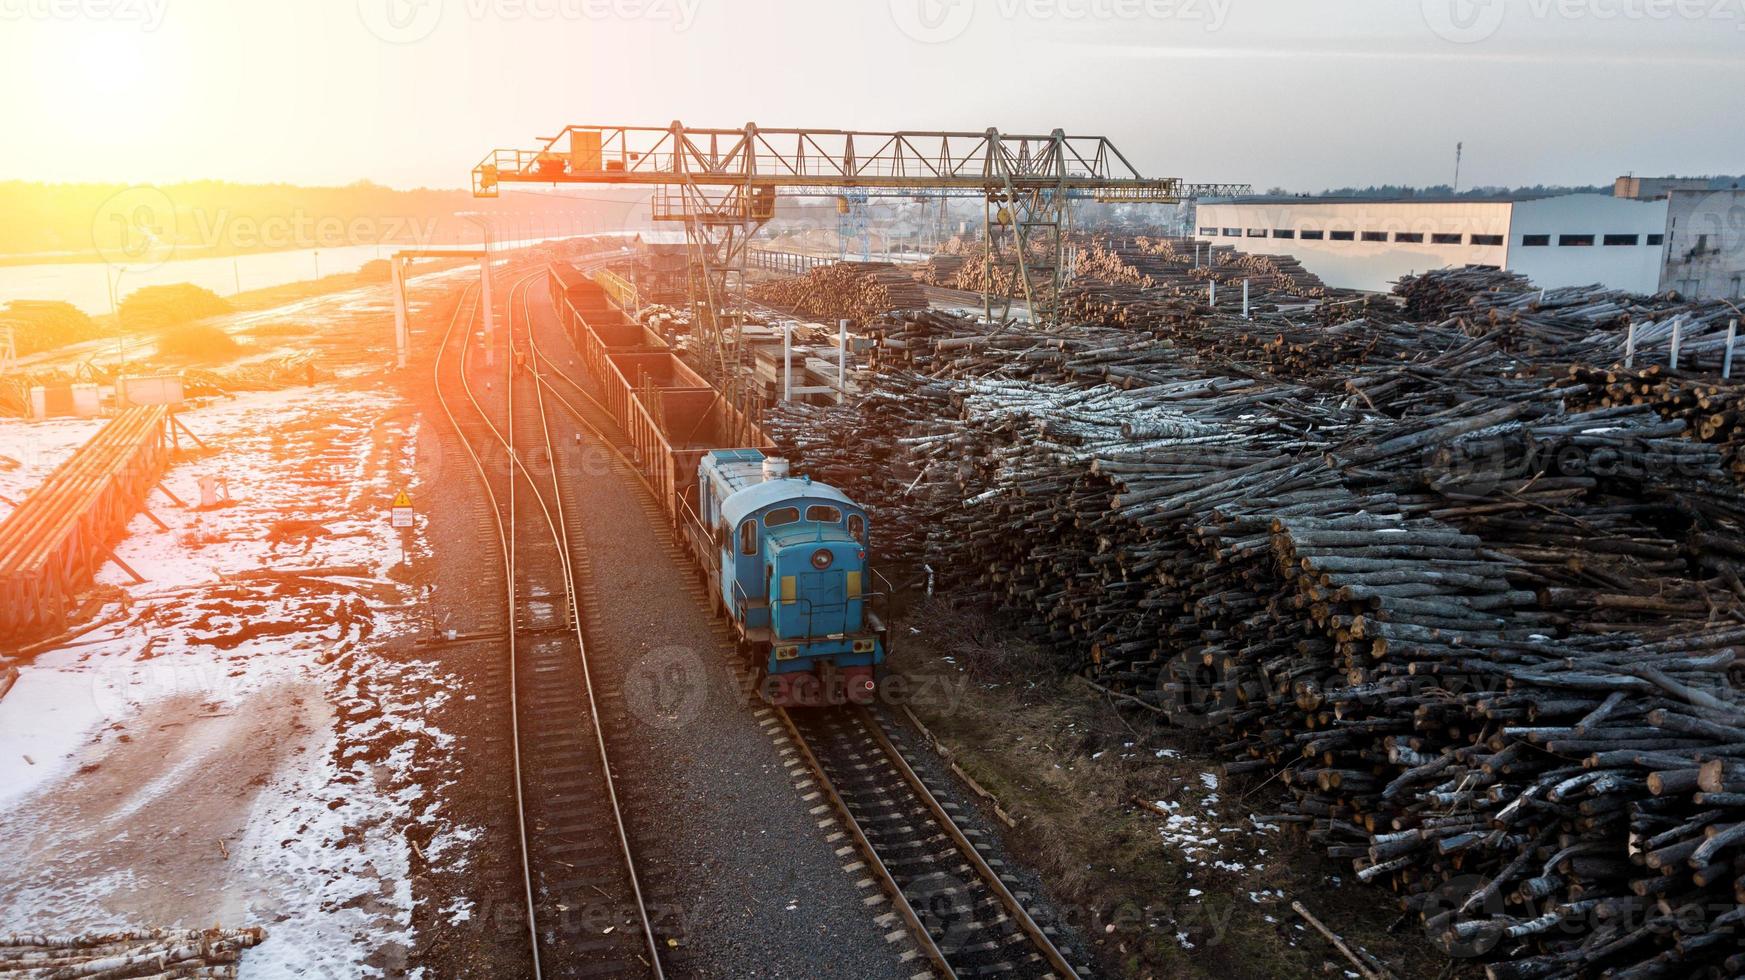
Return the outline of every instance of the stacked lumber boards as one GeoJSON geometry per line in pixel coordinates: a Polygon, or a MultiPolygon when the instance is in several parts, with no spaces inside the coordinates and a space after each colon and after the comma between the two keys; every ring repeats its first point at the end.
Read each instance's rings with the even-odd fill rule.
{"type": "Polygon", "coordinates": [[[164,930],[61,936],[22,934],[0,936],[0,975],[42,978],[78,977],[141,978],[235,977],[242,951],[260,944],[267,935],[261,927],[239,929],[164,930]]]}
{"type": "Polygon", "coordinates": [[[168,409],[162,406],[143,406],[125,409],[56,469],[0,524],[0,641],[19,642],[59,630],[76,593],[85,587],[109,556],[109,548],[141,506],[151,487],[160,480],[170,458],[167,441],[168,409]]]}
{"type": "Polygon", "coordinates": [[[814,268],[804,276],[780,279],[755,285],[748,291],[752,299],[803,315],[835,321],[844,317],[859,324],[879,314],[902,309],[925,308],[928,302],[924,288],[912,276],[889,263],[842,262],[814,268]]]}
{"type": "Polygon", "coordinates": [[[1547,383],[1587,348],[1585,334],[1529,317],[1498,331],[1487,314],[1432,311],[1425,322],[1370,309],[1352,319],[1267,313],[1252,321],[1189,308],[1149,328],[1078,323],[1046,331],[916,316],[874,322],[883,347],[857,405],[772,412],[765,431],[802,466],[874,505],[873,547],[885,562],[931,569],[957,599],[991,605],[1057,651],[1060,666],[1128,695],[1226,755],[1231,772],[1276,778],[1288,792],[1267,819],[1290,827],[1398,899],[1451,954],[1484,957],[1492,976],[1734,976],[1745,970],[1739,939],[1745,887],[1745,499],[1718,449],[1686,438],[1687,422],[1644,404],[1576,405],[1547,383]]]}
{"type": "MultiPolygon", "coordinates": [[[[794,325],[788,351],[792,373],[792,384],[797,389],[827,388],[834,392],[837,384],[838,334],[837,326],[804,322],[794,325]]],[[[783,391],[783,344],[781,328],[767,325],[748,325],[742,330],[741,343],[746,353],[742,376],[750,392],[765,405],[773,404],[781,399],[783,391]]],[[[814,392],[810,394],[795,394],[795,398],[812,399],[831,397],[814,392]]],[[[854,364],[851,345],[850,368],[854,364]]]]}

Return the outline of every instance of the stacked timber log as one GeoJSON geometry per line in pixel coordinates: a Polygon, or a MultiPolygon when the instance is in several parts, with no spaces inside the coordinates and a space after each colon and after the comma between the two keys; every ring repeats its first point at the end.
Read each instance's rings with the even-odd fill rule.
{"type": "Polygon", "coordinates": [[[914,274],[919,281],[931,285],[952,288],[956,288],[956,278],[965,265],[965,258],[960,254],[941,252],[929,257],[927,261],[916,266],[914,274]]]}
{"type": "MultiPolygon", "coordinates": [[[[1015,253],[1009,243],[1001,246],[1003,261],[996,261],[990,271],[987,262],[987,246],[981,241],[954,237],[917,270],[920,280],[931,285],[980,293],[984,288],[996,295],[1019,295],[1022,291],[1015,264],[1015,253]]],[[[1050,248],[1040,241],[1032,242],[1026,256],[1031,269],[1041,269],[1053,265],[1054,257],[1050,248]]]]}
{"type": "Polygon", "coordinates": [[[1282,305],[1299,305],[1304,298],[1322,298],[1333,294],[1326,285],[1288,256],[1239,253],[1229,246],[1197,244],[1188,239],[1090,239],[1078,247],[1075,277],[1063,293],[1062,304],[1067,315],[1078,322],[1151,330],[1193,321],[1211,311],[1214,298],[1218,309],[1239,312],[1242,305],[1242,285],[1248,283],[1250,312],[1257,315],[1277,311],[1282,305]]]}
{"type": "Polygon", "coordinates": [[[1673,291],[1644,297],[1595,285],[1539,290],[1520,275],[1471,265],[1462,269],[1442,270],[1400,280],[1395,291],[1406,299],[1408,317],[1454,322],[1471,334],[1498,332],[1563,356],[1565,360],[1605,365],[1629,360],[1635,365],[1672,364],[1675,345],[1678,369],[1686,373],[1721,374],[1739,312],[1726,301],[1689,301],[1673,291]]]}
{"type": "Polygon", "coordinates": [[[1568,380],[1561,382],[1571,403],[1585,407],[1605,407],[1627,405],[1648,405],[1666,419],[1681,421],[1690,438],[1720,446],[1734,476],[1745,483],[1745,389],[1737,383],[1677,376],[1656,365],[1637,370],[1615,367],[1602,369],[1579,364],[1568,367],[1568,380]]]}
{"type": "Polygon", "coordinates": [[[889,263],[844,262],[817,267],[803,276],[775,280],[753,286],[749,291],[751,299],[802,315],[833,321],[845,317],[859,324],[879,314],[902,309],[926,308],[927,300],[924,289],[908,274],[889,263]]]}
{"type": "Polygon", "coordinates": [[[136,978],[235,977],[242,951],[259,944],[266,936],[265,930],[255,927],[242,929],[166,930],[63,936],[24,934],[0,936],[0,973],[6,976],[136,978]]]}
{"type": "Polygon", "coordinates": [[[1129,240],[1093,239],[1082,246],[1076,253],[1075,276],[1107,284],[1122,284],[1146,287],[1157,285],[1154,274],[1161,273],[1166,277],[1174,271],[1173,264],[1162,257],[1148,252],[1129,240]]]}
{"type": "Polygon", "coordinates": [[[1273,775],[1288,791],[1272,815],[1398,898],[1452,954],[1487,957],[1492,977],[1738,975],[1745,875],[1745,500],[1716,447],[1686,439],[1688,418],[1645,404],[1588,405],[1545,383],[1591,349],[1596,323],[1504,314],[1491,276],[1456,270],[1467,282],[1407,286],[1430,320],[1410,323],[1378,310],[1327,327],[1319,313],[1242,318],[1185,307],[1144,326],[1076,323],[1046,331],[915,317],[883,319],[871,329],[899,345],[879,359],[859,404],[777,412],[765,429],[799,464],[874,505],[873,548],[901,564],[930,567],[955,598],[994,606],[1059,652],[1060,665],[1141,702],[1226,755],[1230,772],[1273,775]]]}
{"type": "Polygon", "coordinates": [[[1477,298],[1484,294],[1500,294],[1511,297],[1523,295],[1532,287],[1529,280],[1523,275],[1486,266],[1470,265],[1459,268],[1439,270],[1422,275],[1404,277],[1396,284],[1394,292],[1405,300],[1407,315],[1416,320],[1441,320],[1482,304],[1477,298]]]}
{"type": "Polygon", "coordinates": [[[1227,275],[1227,281],[1238,280],[1238,276],[1227,271],[1232,267],[1245,273],[1240,278],[1249,279],[1251,286],[1302,298],[1321,298],[1330,294],[1328,287],[1314,274],[1305,269],[1298,260],[1287,254],[1239,253],[1218,261],[1217,272],[1227,275]]]}

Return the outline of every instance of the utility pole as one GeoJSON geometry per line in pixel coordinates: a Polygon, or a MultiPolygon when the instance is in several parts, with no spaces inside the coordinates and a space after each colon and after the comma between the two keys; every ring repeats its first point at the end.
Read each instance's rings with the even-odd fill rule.
{"type": "Polygon", "coordinates": [[[1459,179],[1463,146],[1463,142],[1457,142],[1455,166],[1453,184],[1453,193],[1458,195],[1459,185],[1459,179]]]}
{"type": "Polygon", "coordinates": [[[480,261],[482,286],[483,328],[486,366],[491,367],[493,363],[494,317],[491,283],[491,252],[492,236],[489,216],[476,212],[465,212],[458,215],[481,227],[483,237],[483,255],[480,261]]]}

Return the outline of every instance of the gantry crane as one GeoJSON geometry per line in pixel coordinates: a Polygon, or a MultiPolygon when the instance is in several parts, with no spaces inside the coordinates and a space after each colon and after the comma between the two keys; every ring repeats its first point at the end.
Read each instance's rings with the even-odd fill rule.
{"type": "Polygon", "coordinates": [[[1046,136],[1004,134],[990,128],[982,132],[873,132],[818,129],[765,129],[749,123],[740,129],[697,129],[674,122],[667,128],[573,125],[546,139],[538,150],[495,150],[473,169],[472,190],[476,197],[497,197],[502,183],[582,183],[650,188],[653,220],[683,222],[692,255],[692,297],[703,301],[700,329],[724,351],[723,338],[714,313],[725,299],[728,273],[743,275],[744,247],[774,213],[778,196],[879,197],[970,197],[984,200],[984,314],[1003,318],[1010,314],[1010,294],[993,296],[995,281],[1015,282],[1034,320],[1051,320],[1067,274],[1066,245],[1073,201],[1166,204],[1189,198],[1247,193],[1247,184],[1188,185],[1176,178],[1144,178],[1106,137],[1070,137],[1058,128],[1046,136]]]}

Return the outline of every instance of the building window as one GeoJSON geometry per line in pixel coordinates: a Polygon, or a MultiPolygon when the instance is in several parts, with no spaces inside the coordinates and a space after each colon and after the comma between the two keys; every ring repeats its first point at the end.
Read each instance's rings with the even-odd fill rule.
{"type": "Polygon", "coordinates": [[[1250,228],[1251,229],[1247,229],[1246,236],[1250,238],[1263,238],[1267,237],[1267,230],[1250,228]]]}
{"type": "Polygon", "coordinates": [[[1324,232],[1321,230],[1303,230],[1300,237],[1305,240],[1322,240],[1324,237],[1324,232]]]}
{"type": "Polygon", "coordinates": [[[1332,231],[1329,236],[1331,240],[1338,241],[1353,241],[1356,234],[1352,231],[1332,231]]]}
{"type": "Polygon", "coordinates": [[[1424,235],[1420,233],[1397,232],[1394,236],[1394,242],[1417,243],[1422,243],[1424,239],[1424,235]]]}
{"type": "Polygon", "coordinates": [[[1360,239],[1365,242],[1383,242],[1387,241],[1387,235],[1385,232],[1373,231],[1363,231],[1360,239]]]}
{"type": "Polygon", "coordinates": [[[1523,235],[1522,245],[1531,247],[1540,246],[1548,246],[1550,243],[1550,236],[1546,234],[1523,235]]]}
{"type": "Polygon", "coordinates": [[[1590,234],[1566,234],[1559,236],[1558,242],[1559,246],[1585,247],[1594,245],[1595,237],[1590,234]]]}
{"type": "Polygon", "coordinates": [[[1502,246],[1504,243],[1504,235],[1474,234],[1470,238],[1470,244],[1474,245],[1491,246],[1502,246]]]}
{"type": "Polygon", "coordinates": [[[1282,239],[1293,239],[1297,236],[1294,230],[1284,229],[1275,229],[1272,233],[1272,237],[1282,239]]]}
{"type": "Polygon", "coordinates": [[[1431,238],[1432,244],[1445,245],[1458,245],[1462,243],[1462,235],[1458,233],[1432,233],[1431,238]]]}
{"type": "Polygon", "coordinates": [[[1636,246],[1639,242],[1639,236],[1635,234],[1606,234],[1603,238],[1603,245],[1608,246],[1636,246]]]}
{"type": "Polygon", "coordinates": [[[1207,237],[1211,237],[1217,235],[1217,229],[1214,227],[1201,227],[1199,230],[1199,235],[1207,237]]]}
{"type": "Polygon", "coordinates": [[[1645,244],[1651,246],[1661,246],[1664,242],[1664,234],[1655,233],[1647,235],[1645,244]]]}
{"type": "Polygon", "coordinates": [[[1238,228],[1232,228],[1226,227],[1222,229],[1222,237],[1241,237],[1242,231],[1238,228]]]}

